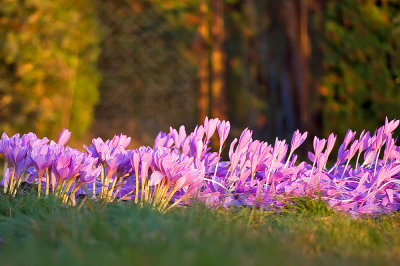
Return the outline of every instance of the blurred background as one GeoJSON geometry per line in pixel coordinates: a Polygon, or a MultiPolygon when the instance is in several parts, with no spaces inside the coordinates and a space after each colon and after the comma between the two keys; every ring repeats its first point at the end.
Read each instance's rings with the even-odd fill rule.
{"type": "Polygon", "coordinates": [[[0,130],[9,134],[33,131],[40,136],[55,138],[64,126],[72,131],[72,143],[78,145],[89,142],[91,137],[111,138],[115,134],[124,133],[133,137],[134,146],[151,145],[159,130],[169,131],[169,126],[177,127],[182,124],[190,131],[207,116],[230,120],[232,124],[232,136],[237,136],[246,127],[253,129],[255,138],[270,141],[276,137],[289,138],[295,129],[308,130],[314,135],[326,137],[332,130],[342,137],[348,128],[372,130],[383,123],[386,115],[390,118],[400,118],[400,0],[171,0],[0,0],[0,130]]]}

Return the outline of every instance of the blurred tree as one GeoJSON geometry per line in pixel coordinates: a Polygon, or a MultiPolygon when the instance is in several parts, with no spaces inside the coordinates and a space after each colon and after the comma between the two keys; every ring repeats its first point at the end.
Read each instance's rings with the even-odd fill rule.
{"type": "Polygon", "coordinates": [[[226,75],[225,37],[224,8],[225,10],[224,0],[213,0],[211,3],[211,32],[212,40],[211,63],[211,116],[227,120],[227,109],[225,81],[226,75]]]}
{"type": "Polygon", "coordinates": [[[322,34],[323,68],[322,84],[319,88],[320,94],[324,97],[323,118],[325,133],[333,129],[343,135],[349,126],[359,130],[366,128],[370,130],[382,124],[386,115],[391,118],[399,117],[400,85],[400,1],[396,0],[377,1],[367,0],[344,0],[342,1],[327,1],[321,13],[316,13],[313,25],[318,28],[322,34]]]}
{"type": "Polygon", "coordinates": [[[97,102],[98,96],[97,87],[100,79],[96,68],[96,64],[99,51],[96,14],[94,9],[92,0],[0,0],[0,129],[10,133],[32,131],[55,138],[63,126],[67,127],[77,135],[83,134],[91,123],[93,105],[97,102]]]}
{"type": "Polygon", "coordinates": [[[198,29],[193,48],[198,58],[198,75],[199,83],[198,106],[198,121],[204,121],[205,117],[210,115],[210,60],[209,56],[210,44],[210,23],[209,0],[201,0],[199,7],[199,22],[198,29]]]}
{"type": "Polygon", "coordinates": [[[309,21],[311,0],[264,1],[250,0],[231,0],[228,7],[227,34],[230,40],[227,44],[228,58],[228,86],[229,106],[236,107],[229,112],[236,125],[245,124],[254,129],[254,135],[259,138],[272,140],[277,136],[287,138],[291,137],[292,132],[297,128],[318,134],[319,129],[318,114],[318,98],[315,92],[315,87],[310,81],[311,76],[310,61],[312,57],[311,48],[311,34],[309,21]]]}

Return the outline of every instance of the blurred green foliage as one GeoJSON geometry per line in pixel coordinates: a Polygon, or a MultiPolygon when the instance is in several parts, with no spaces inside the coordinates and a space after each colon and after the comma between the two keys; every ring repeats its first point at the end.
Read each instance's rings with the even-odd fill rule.
{"type": "Polygon", "coordinates": [[[314,25],[323,25],[322,48],[323,55],[322,66],[322,84],[318,90],[324,99],[323,110],[323,126],[326,135],[332,129],[343,135],[349,126],[359,130],[363,128],[372,129],[383,123],[386,114],[389,118],[399,117],[400,97],[400,2],[391,0],[386,1],[345,0],[341,1],[327,1],[323,14],[315,14],[314,25]]]}
{"type": "MultiPolygon", "coordinates": [[[[95,134],[106,138],[120,131],[135,136],[138,142],[150,143],[158,130],[167,130],[169,125],[176,126],[184,124],[189,128],[196,124],[197,89],[199,84],[197,64],[199,57],[207,55],[211,48],[208,40],[202,55],[195,49],[201,42],[198,31],[201,20],[210,20],[210,13],[203,18],[199,8],[201,2],[210,5],[211,1],[188,0],[0,0],[0,130],[8,133],[32,131],[55,138],[62,127],[68,127],[78,138],[87,131],[96,111],[95,134]],[[100,100],[95,111],[93,106],[100,100]]],[[[311,0],[307,1],[289,0],[284,4],[273,0],[225,0],[225,26],[226,77],[229,117],[235,130],[248,126],[253,128],[258,138],[281,136],[286,138],[298,125],[297,99],[295,95],[296,72],[290,62],[295,61],[296,42],[290,43],[289,33],[297,31],[297,18],[287,15],[306,3],[311,55],[310,70],[312,92],[309,101],[315,103],[316,115],[310,116],[319,134],[321,113],[324,136],[333,131],[343,135],[349,127],[359,130],[363,128],[374,129],[382,123],[386,115],[390,118],[398,117],[400,94],[400,0],[311,0]]]]}
{"type": "Polygon", "coordinates": [[[99,98],[97,89],[100,79],[96,66],[99,50],[99,41],[98,26],[92,0],[0,0],[0,128],[8,133],[21,132],[32,130],[41,135],[56,137],[62,127],[67,127],[78,136],[85,132],[89,125],[93,116],[93,107],[99,98]]]}

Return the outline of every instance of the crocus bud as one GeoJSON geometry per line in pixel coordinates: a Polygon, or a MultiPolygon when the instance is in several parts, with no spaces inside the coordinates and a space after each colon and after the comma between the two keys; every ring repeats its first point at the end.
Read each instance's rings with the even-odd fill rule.
{"type": "Polygon", "coordinates": [[[324,148],[326,143],[326,140],[324,139],[319,140],[316,136],[314,139],[313,145],[314,149],[314,156],[318,158],[318,157],[324,148]]]}
{"type": "Polygon", "coordinates": [[[219,120],[217,119],[208,119],[207,115],[204,122],[204,126],[206,137],[206,142],[208,142],[211,138],[215,131],[218,123],[219,123],[219,120]]]}
{"type": "Polygon", "coordinates": [[[328,157],[332,150],[336,141],[337,137],[337,136],[332,133],[331,133],[328,138],[327,147],[325,152],[325,156],[328,157]]]}
{"type": "Polygon", "coordinates": [[[353,131],[349,129],[346,134],[344,140],[344,149],[346,149],[348,145],[354,138],[356,134],[356,131],[353,132],[353,131]]]}
{"type": "Polygon", "coordinates": [[[239,151],[246,147],[246,146],[251,140],[252,135],[252,131],[247,128],[242,132],[242,133],[240,137],[239,142],[237,148],[238,152],[239,151]]]}
{"type": "Polygon", "coordinates": [[[61,146],[64,146],[68,141],[70,139],[71,133],[69,130],[64,128],[61,132],[57,140],[57,144],[61,146]]]}
{"type": "Polygon", "coordinates": [[[218,128],[218,133],[220,141],[220,146],[221,148],[223,144],[226,140],[228,136],[230,129],[230,122],[228,121],[223,121],[219,123],[218,128]]]}

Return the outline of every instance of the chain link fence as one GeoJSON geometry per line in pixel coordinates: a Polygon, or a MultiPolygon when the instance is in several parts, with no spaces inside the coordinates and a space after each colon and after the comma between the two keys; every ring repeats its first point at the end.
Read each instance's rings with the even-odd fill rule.
{"type": "Polygon", "coordinates": [[[98,136],[108,138],[120,132],[134,136],[134,145],[145,144],[151,145],[154,138],[159,130],[168,131],[170,125],[175,126],[182,124],[192,127],[196,122],[197,73],[195,56],[191,51],[196,32],[196,24],[190,22],[195,15],[196,9],[188,5],[171,8],[166,7],[156,1],[138,0],[103,1],[98,6],[99,21],[102,32],[101,52],[98,65],[102,76],[102,81],[99,89],[101,97],[95,113],[93,132],[98,136]]]}

